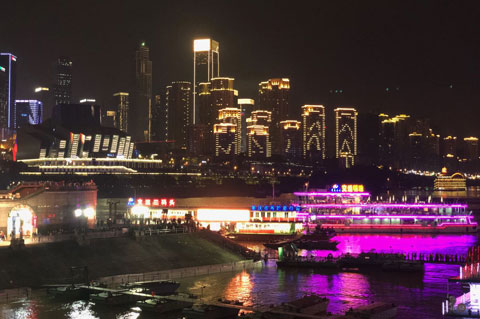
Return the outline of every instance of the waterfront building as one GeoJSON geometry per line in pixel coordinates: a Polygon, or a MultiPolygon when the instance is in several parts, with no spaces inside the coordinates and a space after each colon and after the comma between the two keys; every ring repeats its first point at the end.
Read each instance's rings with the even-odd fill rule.
{"type": "Polygon", "coordinates": [[[72,103],[72,67],[73,63],[71,59],[67,57],[58,57],[56,65],[56,79],[54,97],[55,95],[55,105],[64,104],[68,104],[72,103]]]}
{"type": "Polygon", "coordinates": [[[355,165],[355,158],[357,154],[357,111],[353,108],[337,108],[334,110],[335,114],[335,125],[336,131],[335,135],[336,143],[336,158],[339,159],[342,166],[348,168],[355,165]]]}
{"type": "Polygon", "coordinates": [[[16,130],[27,125],[37,125],[42,123],[43,105],[42,101],[32,100],[15,100],[14,115],[15,119],[13,125],[13,129],[16,130]]]}
{"type": "MultiPolygon", "coordinates": [[[[247,127],[247,133],[248,157],[251,158],[260,160],[272,157],[271,156],[271,148],[272,148],[270,139],[269,128],[268,126],[260,124],[252,124],[247,127]]],[[[253,116],[254,111],[251,115],[253,116]]]]}
{"type": "Polygon", "coordinates": [[[238,149],[237,144],[238,128],[236,124],[230,123],[219,123],[214,125],[215,147],[215,156],[218,157],[233,156],[238,154],[237,151],[238,149]]]}
{"type": "Polygon", "coordinates": [[[296,161],[302,157],[302,132],[300,128],[301,122],[293,120],[280,121],[281,127],[281,141],[282,153],[283,157],[289,161],[296,161]]]}
{"type": "Polygon", "coordinates": [[[36,87],[34,90],[34,94],[36,98],[36,100],[41,101],[43,105],[42,120],[43,121],[44,121],[51,117],[53,108],[54,104],[55,106],[53,91],[49,89],[51,88],[45,87],[36,87]]]}
{"type": "Polygon", "coordinates": [[[115,127],[124,132],[129,132],[129,93],[125,92],[118,92],[113,94],[114,102],[114,107],[112,110],[115,114],[115,127]]]}
{"type": "Polygon", "coordinates": [[[191,102],[192,90],[192,83],[185,81],[175,81],[166,87],[165,101],[168,114],[168,140],[173,140],[177,149],[182,149],[186,150],[188,145],[188,136],[189,128],[193,123],[191,111],[192,106],[191,102]]]}
{"type": "MultiPolygon", "coordinates": [[[[83,159],[87,162],[93,162],[81,168],[85,170],[95,168],[95,162],[103,158],[113,160],[131,159],[133,155],[134,144],[130,136],[118,129],[101,126],[101,111],[99,105],[77,104],[62,104],[54,107],[52,119],[38,125],[33,125],[19,129],[17,133],[17,160],[29,160],[34,165],[42,165],[46,169],[68,168],[69,164],[76,159],[83,159]],[[56,161],[64,164],[55,165],[56,161]]],[[[118,167],[112,166],[110,169],[114,170],[118,167]]],[[[99,164],[98,169],[102,168],[99,164]]]]}
{"type": "Polygon", "coordinates": [[[129,109],[129,116],[128,125],[129,133],[135,141],[146,141],[149,137],[149,123],[151,110],[152,96],[152,62],[149,56],[149,48],[143,41],[135,54],[135,88],[133,102],[129,109]]]}
{"type": "Polygon", "coordinates": [[[0,53],[0,137],[3,142],[11,136],[11,130],[13,129],[14,115],[13,111],[16,97],[16,71],[17,57],[10,53],[0,53]]]}
{"type": "Polygon", "coordinates": [[[255,106],[254,100],[253,99],[245,98],[239,98],[238,101],[238,106],[241,110],[242,114],[241,113],[242,118],[241,123],[242,124],[241,131],[241,153],[246,153],[247,151],[247,118],[250,118],[253,110],[255,106]]]}
{"type": "Polygon", "coordinates": [[[280,122],[289,119],[289,114],[290,80],[287,78],[273,78],[259,83],[258,96],[258,108],[272,112],[272,121],[271,132],[273,148],[273,152],[276,154],[281,154],[281,142],[280,137],[281,133],[280,122]]]}
{"type": "Polygon", "coordinates": [[[211,39],[193,39],[193,60],[194,64],[193,77],[193,98],[192,119],[192,123],[196,124],[199,119],[199,103],[198,99],[199,87],[199,83],[205,83],[210,82],[212,78],[219,77],[220,75],[219,52],[219,43],[211,39]]]}
{"type": "Polygon", "coordinates": [[[106,127],[118,128],[118,120],[116,108],[115,106],[108,105],[110,106],[103,107],[101,108],[102,116],[102,125],[106,127]]]}
{"type": "Polygon", "coordinates": [[[311,160],[323,160],[326,156],[326,142],[325,133],[326,129],[325,122],[325,109],[323,105],[304,105],[302,108],[302,138],[303,158],[311,160]]]}
{"type": "Polygon", "coordinates": [[[30,238],[40,230],[46,231],[48,227],[56,226],[65,229],[83,226],[85,222],[92,227],[96,224],[97,188],[93,182],[68,183],[62,182],[46,182],[22,182],[7,190],[0,191],[0,229],[9,237],[13,232],[17,238],[22,234],[23,238],[30,238]]]}

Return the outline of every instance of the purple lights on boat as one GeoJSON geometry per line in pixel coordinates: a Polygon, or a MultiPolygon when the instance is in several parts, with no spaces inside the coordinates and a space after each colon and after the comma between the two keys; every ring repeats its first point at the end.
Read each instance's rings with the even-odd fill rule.
{"type": "Polygon", "coordinates": [[[470,220],[473,216],[467,215],[454,215],[456,216],[441,215],[437,216],[433,215],[367,215],[315,215],[315,219],[413,219],[411,218],[424,219],[466,219],[470,220]]]}
{"type": "Polygon", "coordinates": [[[335,197],[342,196],[354,196],[369,197],[371,193],[365,192],[294,192],[294,195],[299,196],[337,196],[335,197]]]}
{"type": "Polygon", "coordinates": [[[372,209],[379,208],[410,208],[414,209],[433,208],[452,208],[465,209],[469,206],[465,204],[432,204],[406,203],[339,203],[335,204],[323,203],[318,204],[301,204],[301,207],[306,208],[368,208],[372,209]]]}

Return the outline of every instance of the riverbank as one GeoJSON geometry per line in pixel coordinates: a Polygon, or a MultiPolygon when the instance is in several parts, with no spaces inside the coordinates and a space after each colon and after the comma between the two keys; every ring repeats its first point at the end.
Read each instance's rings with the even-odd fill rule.
{"type": "Polygon", "coordinates": [[[197,233],[187,233],[185,234],[171,234],[147,237],[139,241],[129,238],[112,238],[91,240],[89,245],[81,246],[71,241],[35,245],[16,251],[5,248],[0,249],[0,259],[2,263],[0,270],[0,289],[19,287],[38,287],[44,284],[64,282],[71,277],[71,267],[82,267],[87,266],[90,279],[123,274],[141,273],[180,268],[236,262],[244,259],[242,256],[206,239],[197,233]]]}

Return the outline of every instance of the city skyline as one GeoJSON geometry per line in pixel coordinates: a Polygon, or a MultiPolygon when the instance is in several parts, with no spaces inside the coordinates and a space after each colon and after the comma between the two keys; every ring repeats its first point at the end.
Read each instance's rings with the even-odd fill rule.
{"type": "MultiPolygon", "coordinates": [[[[472,27],[472,18],[479,11],[468,3],[451,8],[446,4],[438,4],[428,9],[419,5],[408,6],[385,5],[375,2],[351,5],[320,3],[314,5],[296,4],[286,11],[287,2],[280,1],[277,9],[273,9],[271,1],[264,1],[253,11],[253,2],[244,2],[215,21],[211,18],[216,9],[231,8],[228,4],[212,3],[203,8],[186,1],[165,5],[165,11],[173,16],[156,22],[134,19],[129,10],[138,10],[126,4],[115,8],[115,12],[125,19],[125,25],[106,26],[112,20],[104,3],[96,5],[94,10],[87,5],[78,6],[78,12],[73,12],[70,21],[57,16],[65,28],[51,38],[43,36],[51,24],[42,22],[33,22],[33,28],[26,29],[15,21],[5,20],[15,32],[1,34],[5,44],[4,51],[19,55],[18,97],[24,99],[34,98],[32,88],[52,82],[48,72],[57,56],[70,56],[74,63],[74,97],[93,96],[103,105],[114,92],[129,91],[128,72],[122,72],[123,66],[130,65],[135,48],[144,40],[151,49],[151,59],[154,63],[153,94],[161,93],[166,85],[173,81],[189,81],[192,77],[192,39],[210,37],[222,45],[222,75],[234,77],[241,97],[253,97],[258,83],[268,78],[287,77],[292,81],[292,106],[300,111],[301,104],[323,104],[328,108],[346,105],[355,105],[359,112],[407,113],[422,117],[431,117],[442,135],[470,136],[480,134],[469,114],[478,101],[475,54],[479,46],[473,42],[477,32],[472,27]],[[291,22],[293,18],[297,23],[284,31],[267,28],[274,20],[291,22]],[[87,11],[95,18],[105,15],[107,19],[94,26],[89,26],[81,19],[87,11]],[[29,52],[38,41],[46,42],[33,55],[29,52]],[[249,16],[251,24],[238,28],[244,16],[249,16]],[[335,18],[346,23],[337,23],[334,28],[326,28],[335,18]],[[232,28],[219,27],[227,21],[231,21],[232,28]],[[259,33],[258,37],[250,37],[252,29],[259,33]],[[313,20],[319,25],[312,28],[313,20]],[[446,15],[453,16],[443,22],[446,15]],[[460,39],[454,34],[463,34],[460,39]]],[[[49,17],[69,10],[65,5],[50,11],[52,5],[48,2],[33,12],[49,17]]],[[[8,2],[7,7],[17,11],[17,4],[8,2]]],[[[156,8],[152,3],[144,2],[147,8],[156,8]]],[[[32,13],[23,12],[27,17],[32,13]]]]}

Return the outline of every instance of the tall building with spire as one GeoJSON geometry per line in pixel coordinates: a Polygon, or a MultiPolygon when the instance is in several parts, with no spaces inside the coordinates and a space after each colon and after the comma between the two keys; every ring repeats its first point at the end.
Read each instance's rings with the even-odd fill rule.
{"type": "Polygon", "coordinates": [[[149,124],[152,99],[152,62],[149,56],[149,47],[143,42],[140,46],[135,55],[135,86],[133,102],[129,112],[129,132],[134,140],[139,141],[146,141],[149,137],[149,124]]]}
{"type": "Polygon", "coordinates": [[[355,165],[355,158],[357,155],[357,116],[358,114],[355,108],[345,108],[341,107],[334,110],[335,114],[336,142],[336,158],[339,159],[342,166],[348,168],[355,165]]]}
{"type": "Polygon", "coordinates": [[[64,104],[72,104],[72,69],[73,63],[71,59],[67,57],[58,57],[56,65],[56,79],[54,96],[55,98],[55,105],[64,104]]]}
{"type": "Polygon", "coordinates": [[[10,130],[13,129],[15,100],[16,98],[16,67],[17,57],[10,53],[0,53],[0,136],[1,140],[7,139],[10,135],[10,130]]]}
{"type": "Polygon", "coordinates": [[[208,82],[215,77],[219,77],[220,73],[219,56],[219,43],[211,39],[194,39],[193,44],[193,62],[194,66],[193,75],[193,103],[192,116],[193,124],[196,124],[199,119],[199,102],[198,98],[199,92],[199,84],[208,82]]]}

